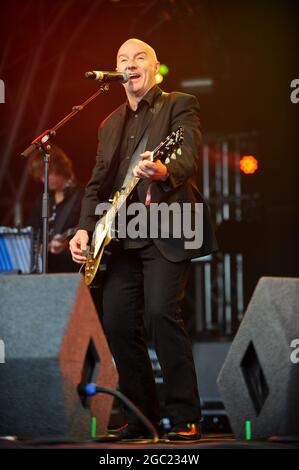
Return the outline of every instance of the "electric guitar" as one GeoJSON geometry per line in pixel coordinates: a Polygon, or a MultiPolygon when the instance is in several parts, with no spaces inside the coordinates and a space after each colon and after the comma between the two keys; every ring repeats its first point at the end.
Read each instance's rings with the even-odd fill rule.
{"type": "MultiPolygon", "coordinates": [[[[105,214],[101,216],[95,227],[92,237],[92,240],[87,255],[85,266],[85,283],[90,286],[96,274],[106,247],[115,236],[113,232],[114,223],[118,212],[141,179],[132,175],[126,187],[120,191],[116,192],[112,200],[111,206],[105,214]]],[[[181,153],[180,146],[183,144],[184,130],[181,126],[174,131],[151,152],[151,162],[159,159],[163,162],[168,163],[172,159],[176,159],[181,153]]]]}

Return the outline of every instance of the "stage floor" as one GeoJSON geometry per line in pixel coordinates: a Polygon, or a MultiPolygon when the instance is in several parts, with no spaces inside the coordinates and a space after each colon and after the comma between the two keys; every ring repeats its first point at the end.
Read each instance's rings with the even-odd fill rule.
{"type": "Polygon", "coordinates": [[[126,450],[141,449],[165,449],[172,451],[182,449],[194,450],[213,449],[299,449],[299,441],[291,437],[279,438],[272,438],[268,440],[256,440],[244,441],[236,440],[232,434],[206,434],[199,441],[193,442],[173,442],[162,440],[154,444],[151,440],[133,440],[125,442],[101,442],[101,440],[94,439],[89,441],[81,441],[73,439],[56,438],[20,439],[10,440],[6,438],[0,440],[0,448],[13,449],[35,448],[72,449],[106,449],[112,451],[118,449],[126,450]]]}

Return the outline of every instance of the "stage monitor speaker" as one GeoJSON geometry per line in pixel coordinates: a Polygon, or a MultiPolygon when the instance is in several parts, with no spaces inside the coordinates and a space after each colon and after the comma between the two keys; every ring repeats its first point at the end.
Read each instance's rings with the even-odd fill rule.
{"type": "Polygon", "coordinates": [[[221,400],[217,386],[217,377],[223,365],[231,344],[229,341],[218,341],[202,342],[195,342],[193,345],[193,354],[196,370],[198,387],[201,399],[205,402],[215,403],[221,401],[221,400]]]}
{"type": "Polygon", "coordinates": [[[0,364],[0,436],[8,435],[21,436],[56,436],[89,437],[91,432],[91,416],[97,417],[97,432],[101,433],[105,431],[109,421],[113,398],[105,394],[99,394],[90,398],[82,398],[77,391],[77,386],[91,381],[102,387],[116,388],[117,382],[117,373],[89,291],[80,274],[50,274],[46,275],[21,275],[1,276],[0,289],[0,337],[5,347],[5,362],[0,364]]]}
{"type": "Polygon", "coordinates": [[[274,435],[284,436],[291,435],[299,435],[299,366],[294,349],[295,344],[299,345],[299,279],[293,278],[281,278],[263,277],[259,281],[251,299],[245,314],[217,380],[220,392],[231,423],[232,428],[237,438],[245,439],[245,421],[251,421],[251,438],[267,438],[274,435]]]}
{"type": "Polygon", "coordinates": [[[220,371],[230,347],[231,341],[209,341],[193,342],[193,354],[195,365],[201,404],[201,413],[203,420],[203,428],[206,433],[231,433],[231,430],[223,403],[220,397],[217,385],[217,377],[220,371]]]}

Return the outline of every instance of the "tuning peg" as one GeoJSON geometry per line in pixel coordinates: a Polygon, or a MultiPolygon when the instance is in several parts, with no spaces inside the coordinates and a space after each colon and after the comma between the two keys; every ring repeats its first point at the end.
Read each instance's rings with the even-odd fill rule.
{"type": "Polygon", "coordinates": [[[170,160],[168,156],[165,160],[165,164],[169,164],[170,162],[170,160]]]}
{"type": "Polygon", "coordinates": [[[176,154],[174,152],[172,153],[170,158],[174,160],[176,159],[176,154]]]}
{"type": "Polygon", "coordinates": [[[182,152],[181,148],[178,148],[177,150],[177,154],[180,155],[182,154],[182,152]]]}

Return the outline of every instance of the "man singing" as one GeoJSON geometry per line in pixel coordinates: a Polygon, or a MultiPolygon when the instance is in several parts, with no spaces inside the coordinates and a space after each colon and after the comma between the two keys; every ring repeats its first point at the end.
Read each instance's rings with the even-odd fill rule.
{"type": "MultiPolygon", "coordinates": [[[[73,260],[80,264],[86,261],[84,254],[97,219],[95,212],[96,206],[120,189],[127,174],[132,156],[144,140],[144,147],[140,153],[140,160],[133,169],[134,176],[141,178],[129,202],[138,202],[145,205],[148,210],[152,204],[164,202],[169,205],[175,201],[181,207],[188,203],[193,215],[196,204],[201,204],[203,212],[201,226],[194,229],[203,231],[202,245],[194,248],[186,247],[186,239],[183,232],[181,237],[144,237],[123,239],[112,252],[103,286],[102,320],[105,332],[118,370],[120,391],[126,395],[147,417],[157,428],[161,419],[153,374],[144,336],[144,328],[151,335],[163,375],[165,398],[165,412],[172,426],[166,437],[170,440],[196,440],[200,438],[200,404],[191,346],[182,321],[180,306],[192,258],[209,254],[217,247],[211,226],[208,209],[196,185],[195,178],[198,169],[199,149],[201,139],[198,101],[194,96],[176,92],[164,93],[156,84],[155,78],[160,65],[152,47],[138,39],[128,39],[119,49],[117,55],[117,71],[129,73],[129,81],[123,85],[128,100],[108,116],[100,125],[97,160],[83,199],[78,231],[70,243],[73,260]],[[164,162],[150,159],[151,151],[173,131],[180,126],[184,127],[184,141],[179,155],[164,162]],[[141,299],[145,309],[139,308],[141,299]]],[[[146,437],[146,432],[134,416],[128,413],[127,424],[118,433],[119,439],[146,437]]]]}

